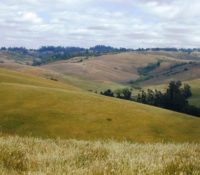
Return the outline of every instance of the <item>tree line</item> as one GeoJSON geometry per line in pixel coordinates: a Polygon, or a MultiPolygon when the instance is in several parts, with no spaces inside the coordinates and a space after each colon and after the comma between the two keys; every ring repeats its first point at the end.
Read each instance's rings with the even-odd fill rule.
{"type": "MultiPolygon", "coordinates": [[[[200,51],[200,48],[190,48],[186,49],[182,48],[178,49],[179,48],[142,48],[134,49],[120,48],[116,48],[109,46],[102,45],[98,45],[93,47],[88,48],[74,47],[53,46],[43,46],[37,49],[28,49],[24,47],[11,47],[5,48],[7,47],[2,47],[1,46],[0,51],[9,52],[19,53],[27,56],[28,55],[33,57],[33,66],[35,66],[48,63],[54,61],[70,59],[71,58],[81,56],[85,57],[92,56],[99,56],[103,54],[110,53],[116,53],[132,51],[141,52],[155,51],[178,52],[185,52],[190,53],[194,51],[200,51]]],[[[153,68],[153,66],[160,66],[158,65],[150,65],[149,69],[153,68]]]]}
{"type": "Polygon", "coordinates": [[[111,97],[114,97],[127,100],[132,100],[132,92],[127,88],[123,88],[125,89],[118,89],[113,92],[111,92],[113,91],[109,89],[99,93],[102,95],[109,96],[111,97]]]}
{"type": "Polygon", "coordinates": [[[167,91],[162,91],[149,89],[146,91],[143,90],[134,97],[133,98],[131,90],[127,88],[121,89],[119,89],[113,92],[113,91],[109,89],[100,93],[103,95],[122,99],[134,101],[141,103],[159,107],[175,111],[192,115],[200,117],[200,108],[197,107],[189,104],[188,99],[192,96],[191,87],[187,84],[183,85],[181,81],[171,81],[168,86],[166,90],[167,91]]]}
{"type": "Polygon", "coordinates": [[[98,45],[97,46],[88,48],[74,47],[51,46],[43,46],[37,49],[29,49],[22,47],[11,47],[5,48],[7,47],[1,47],[0,50],[1,51],[7,52],[18,53],[31,56],[34,58],[33,61],[33,66],[35,66],[48,63],[51,62],[61,60],[66,60],[75,57],[84,57],[95,56],[99,56],[103,54],[112,53],[118,53],[123,52],[130,51],[130,49],[122,48],[115,48],[110,46],[98,45]]]}

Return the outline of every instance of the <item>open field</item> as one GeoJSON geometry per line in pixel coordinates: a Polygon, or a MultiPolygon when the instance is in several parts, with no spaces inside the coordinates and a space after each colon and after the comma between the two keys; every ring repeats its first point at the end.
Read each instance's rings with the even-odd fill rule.
{"type": "Polygon", "coordinates": [[[118,142],[110,140],[106,141],[88,141],[66,140],[55,139],[57,140],[45,139],[29,138],[27,137],[23,138],[15,136],[0,136],[0,174],[3,175],[30,174],[30,175],[37,174],[53,174],[58,175],[62,174],[91,175],[133,175],[137,174],[150,175],[156,175],[187,174],[196,175],[200,174],[200,145],[198,144],[187,143],[181,144],[164,144],[160,143],[156,144],[141,144],[126,142],[118,142]]]}
{"type": "Polygon", "coordinates": [[[25,136],[29,135],[39,137],[49,137],[54,138],[59,137],[64,138],[89,139],[103,139],[112,138],[118,140],[129,140],[137,142],[159,142],[163,141],[170,142],[200,142],[200,119],[186,115],[133,102],[116,99],[102,96],[81,90],[70,85],[64,84],[60,82],[45,79],[33,77],[12,71],[1,69],[0,72],[0,99],[4,102],[0,104],[0,109],[1,113],[0,118],[0,126],[2,133],[15,134],[25,136]]]}

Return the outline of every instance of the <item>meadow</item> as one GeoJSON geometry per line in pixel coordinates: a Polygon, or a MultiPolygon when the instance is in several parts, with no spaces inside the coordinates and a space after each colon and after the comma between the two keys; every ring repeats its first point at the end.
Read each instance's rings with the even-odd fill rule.
{"type": "Polygon", "coordinates": [[[142,143],[151,142],[200,142],[200,119],[190,116],[150,106],[113,98],[106,97],[93,93],[81,90],[70,85],[64,84],[60,82],[39,78],[33,77],[12,71],[0,69],[0,97],[3,102],[0,105],[1,116],[0,114],[0,128],[1,132],[9,134],[17,134],[23,136],[30,136],[48,138],[55,138],[59,137],[64,139],[68,139],[72,138],[76,139],[93,140],[112,138],[118,140],[128,140],[142,143]]]}
{"type": "Polygon", "coordinates": [[[158,143],[156,144],[145,144],[131,143],[126,141],[118,142],[112,140],[102,141],[91,141],[51,139],[42,139],[26,137],[10,136],[0,136],[0,175],[20,175],[24,174],[35,175],[50,174],[58,175],[62,174],[91,175],[133,175],[137,174],[146,175],[166,175],[177,174],[188,175],[186,174],[195,175],[200,174],[200,145],[192,143],[174,144],[173,143],[167,144],[158,143]]]}

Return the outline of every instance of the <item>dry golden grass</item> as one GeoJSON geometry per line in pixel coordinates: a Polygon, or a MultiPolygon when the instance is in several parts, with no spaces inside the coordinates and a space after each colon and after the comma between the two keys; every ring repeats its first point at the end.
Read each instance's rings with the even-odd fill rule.
{"type": "Polygon", "coordinates": [[[149,175],[164,175],[179,174],[188,175],[186,174],[196,175],[200,174],[200,145],[198,144],[187,143],[181,144],[163,144],[159,143],[155,144],[141,144],[126,142],[117,142],[112,140],[104,141],[88,141],[66,140],[54,139],[56,140],[46,139],[48,140],[33,138],[23,138],[16,136],[0,136],[0,174],[3,175],[28,174],[46,174],[50,175],[52,174],[56,175],[65,174],[88,175],[132,175],[136,174],[149,175]]]}
{"type": "Polygon", "coordinates": [[[8,60],[4,61],[4,59],[2,64],[1,61],[1,56],[0,58],[0,68],[6,69],[19,72],[24,74],[29,75],[36,77],[39,77],[47,79],[52,79],[52,78],[56,79],[60,82],[62,82],[66,84],[70,84],[76,87],[78,87],[85,90],[94,91],[92,92],[97,91],[99,92],[103,90],[112,89],[114,90],[118,88],[123,88],[126,86],[121,84],[109,81],[99,80],[93,80],[93,81],[82,78],[78,78],[74,76],[70,75],[65,75],[52,70],[43,68],[44,67],[35,67],[27,65],[16,63],[12,60],[8,60]]]}
{"type": "Polygon", "coordinates": [[[137,79],[139,76],[137,70],[138,67],[146,66],[149,63],[156,62],[156,61],[159,57],[156,55],[143,54],[131,53],[121,53],[119,54],[115,54],[105,55],[93,58],[87,59],[89,60],[84,60],[81,62],[75,62],[72,58],[72,60],[63,61],[59,61],[42,66],[44,68],[51,70],[67,75],[71,75],[91,80],[102,81],[124,82],[131,80],[137,79]]]}

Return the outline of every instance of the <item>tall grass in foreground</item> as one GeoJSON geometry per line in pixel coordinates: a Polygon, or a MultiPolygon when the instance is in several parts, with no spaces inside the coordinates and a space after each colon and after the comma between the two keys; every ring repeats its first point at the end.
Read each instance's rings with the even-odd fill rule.
{"type": "Polygon", "coordinates": [[[194,174],[200,174],[200,144],[133,144],[128,142],[102,141],[88,141],[66,140],[62,140],[58,139],[54,140],[46,139],[46,140],[34,138],[23,138],[16,136],[0,136],[0,175],[9,174],[73,174],[78,175],[87,174],[92,175],[109,174],[122,174],[126,175],[135,174],[194,174]]]}

